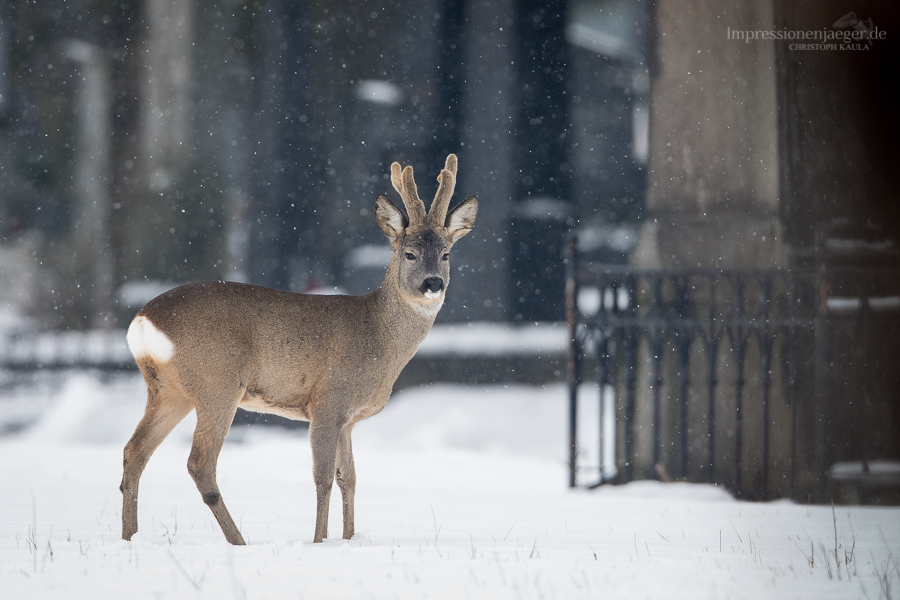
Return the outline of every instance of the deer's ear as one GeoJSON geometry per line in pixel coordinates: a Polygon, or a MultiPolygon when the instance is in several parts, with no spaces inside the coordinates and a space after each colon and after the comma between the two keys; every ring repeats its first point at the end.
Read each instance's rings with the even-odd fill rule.
{"type": "Polygon", "coordinates": [[[393,242],[401,237],[409,223],[407,216],[384,195],[380,194],[376,199],[375,210],[376,221],[379,227],[386,236],[393,242]]]}
{"type": "Polygon", "coordinates": [[[449,212],[445,220],[445,226],[449,233],[451,243],[456,241],[468,233],[474,225],[478,208],[478,202],[476,196],[471,196],[449,212]]]}

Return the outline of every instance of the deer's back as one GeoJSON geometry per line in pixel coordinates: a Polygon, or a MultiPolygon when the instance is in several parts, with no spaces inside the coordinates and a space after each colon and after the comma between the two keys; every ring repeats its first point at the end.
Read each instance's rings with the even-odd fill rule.
{"type": "Polygon", "coordinates": [[[371,396],[386,397],[403,364],[393,366],[390,346],[374,313],[371,296],[329,296],[297,294],[253,285],[224,282],[196,282],[173,289],[152,300],[138,313],[169,339],[174,347],[170,368],[182,384],[196,387],[198,391],[218,386],[239,387],[246,390],[245,402],[248,408],[280,414],[293,408],[300,408],[299,417],[309,418],[307,406],[327,390],[342,390],[347,397],[371,396]]]}

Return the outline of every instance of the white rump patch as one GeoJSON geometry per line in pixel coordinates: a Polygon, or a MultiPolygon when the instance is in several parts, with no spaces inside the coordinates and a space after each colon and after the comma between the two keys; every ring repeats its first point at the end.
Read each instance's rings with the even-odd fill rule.
{"type": "Polygon", "coordinates": [[[126,338],[129,348],[135,359],[145,356],[149,356],[162,363],[168,362],[174,354],[174,346],[171,340],[154,326],[150,320],[143,316],[138,316],[133,320],[128,329],[126,338]]]}

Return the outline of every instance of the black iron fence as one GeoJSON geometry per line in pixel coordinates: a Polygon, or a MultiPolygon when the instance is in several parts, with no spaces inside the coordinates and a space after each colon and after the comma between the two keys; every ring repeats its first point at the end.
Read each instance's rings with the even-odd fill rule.
{"type": "Polygon", "coordinates": [[[761,499],[780,496],[825,500],[829,469],[836,463],[858,460],[864,473],[872,460],[900,458],[897,361],[900,324],[900,268],[895,264],[863,264],[827,259],[823,250],[809,268],[754,270],[704,269],[654,270],[587,264],[580,259],[574,237],[568,251],[566,295],[569,336],[568,374],[570,405],[570,485],[594,486],[646,478],[708,482],[724,485],[739,496],[761,499]],[[580,410],[597,422],[586,428],[580,410]]]}
{"type": "Polygon", "coordinates": [[[35,334],[30,332],[0,339],[0,372],[32,372],[42,370],[80,369],[87,368],[109,371],[136,371],[137,367],[126,343],[124,330],[112,329],[108,330],[66,331],[49,331],[35,334]]]}

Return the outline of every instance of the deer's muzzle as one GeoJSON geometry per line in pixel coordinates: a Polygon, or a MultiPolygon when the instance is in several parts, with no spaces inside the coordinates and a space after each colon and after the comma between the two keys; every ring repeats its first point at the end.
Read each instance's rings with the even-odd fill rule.
{"type": "Polygon", "coordinates": [[[427,298],[434,298],[439,297],[444,288],[444,281],[439,277],[428,277],[422,284],[419,289],[422,294],[427,298]]]}

